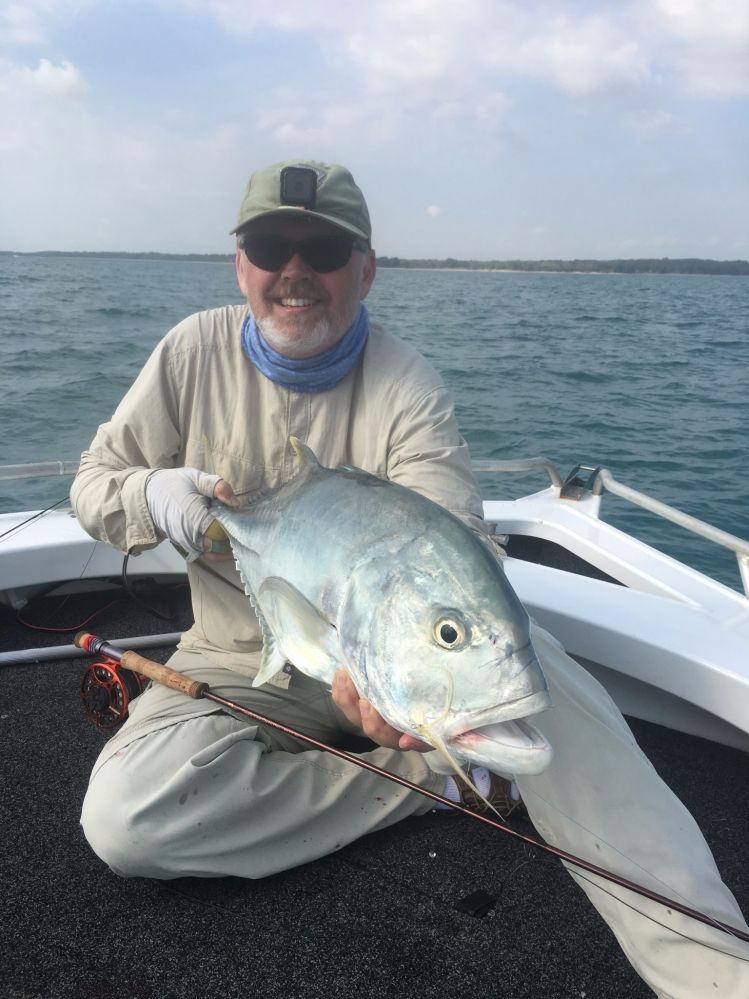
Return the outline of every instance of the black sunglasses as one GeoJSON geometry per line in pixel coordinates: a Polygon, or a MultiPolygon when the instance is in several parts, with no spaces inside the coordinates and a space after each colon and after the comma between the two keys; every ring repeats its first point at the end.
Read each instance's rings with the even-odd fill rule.
{"type": "Polygon", "coordinates": [[[332,235],[310,237],[300,240],[293,240],[284,236],[268,234],[244,235],[240,244],[248,260],[255,266],[263,270],[271,272],[280,270],[297,252],[305,264],[318,273],[328,273],[340,269],[349,262],[353,249],[365,250],[369,247],[365,241],[354,237],[332,235]]]}

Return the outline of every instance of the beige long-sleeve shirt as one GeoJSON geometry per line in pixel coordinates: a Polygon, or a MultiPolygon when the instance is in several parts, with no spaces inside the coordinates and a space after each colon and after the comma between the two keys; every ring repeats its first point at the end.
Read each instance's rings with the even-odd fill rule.
{"type": "MultiPolygon", "coordinates": [[[[145,481],[153,469],[188,465],[223,476],[241,497],[276,488],[293,477],[299,466],[287,439],[292,434],[309,445],[323,465],[351,464],[411,488],[451,510],[478,530],[482,530],[480,493],[470,471],[469,451],[457,428],[451,397],[437,373],[418,352],[373,322],[364,352],[352,371],[334,389],[320,393],[300,393],[281,388],[259,372],[242,351],[241,328],[248,307],[235,305],[195,314],[176,326],[158,345],[109,422],[101,425],[88,451],[84,452],[71,492],[72,504],[83,527],[93,536],[133,555],[163,540],[150,518],[145,498],[145,481]]],[[[256,620],[232,563],[197,560],[187,565],[196,624],[183,636],[181,647],[198,649],[216,663],[250,675],[254,674],[261,640],[256,620]]]]}

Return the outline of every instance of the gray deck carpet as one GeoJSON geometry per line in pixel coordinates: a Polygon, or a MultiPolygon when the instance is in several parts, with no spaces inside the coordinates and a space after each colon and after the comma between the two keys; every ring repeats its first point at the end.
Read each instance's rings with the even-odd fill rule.
{"type": "MultiPolygon", "coordinates": [[[[287,999],[490,996],[511,999],[641,999],[652,994],[631,969],[609,930],[558,863],[464,816],[432,813],[366,838],[324,860],[256,882],[233,879],[125,880],[115,877],[89,850],[77,821],[89,770],[105,738],[84,718],[78,690],[85,660],[63,660],[22,666],[0,666],[0,734],[2,738],[0,814],[3,842],[0,857],[0,995],[5,999],[136,999],[280,997],[287,999]],[[477,889],[497,898],[494,908],[484,916],[465,914],[455,906],[477,889]]],[[[642,747],[696,817],[714,851],[724,877],[747,912],[749,891],[746,837],[749,808],[749,762],[745,754],[633,720],[632,727],[642,747]]],[[[183,605],[176,623],[157,622],[127,601],[105,612],[87,628],[108,638],[181,629],[188,623],[183,605]]],[[[0,608],[0,650],[70,641],[64,634],[34,633],[19,624],[10,609],[0,608]]],[[[53,610],[72,622],[85,611],[78,597],[53,610]]],[[[35,608],[36,620],[51,619],[52,603],[35,608]]],[[[144,653],[163,662],[170,650],[144,653]]],[[[518,828],[532,835],[530,823],[520,820],[518,828]]]]}

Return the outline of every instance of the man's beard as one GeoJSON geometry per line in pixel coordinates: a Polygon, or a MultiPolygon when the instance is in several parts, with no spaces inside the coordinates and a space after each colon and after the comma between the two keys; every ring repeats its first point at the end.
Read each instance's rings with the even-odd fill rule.
{"type": "Polygon", "coordinates": [[[287,328],[283,328],[270,317],[257,320],[258,329],[268,345],[278,353],[286,357],[298,359],[316,356],[332,348],[342,337],[346,331],[338,332],[328,318],[322,318],[290,332],[287,328]]]}

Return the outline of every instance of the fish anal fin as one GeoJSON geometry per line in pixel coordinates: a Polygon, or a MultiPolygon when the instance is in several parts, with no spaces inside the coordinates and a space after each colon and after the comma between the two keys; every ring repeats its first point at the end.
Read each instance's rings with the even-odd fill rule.
{"type": "Polygon", "coordinates": [[[256,687],[268,682],[279,673],[283,671],[286,664],[286,657],[280,649],[271,633],[264,633],[263,649],[260,668],[251,685],[256,687]]]}
{"type": "Polygon", "coordinates": [[[274,635],[264,615],[256,595],[242,574],[238,560],[237,567],[244,586],[244,591],[249,600],[258,620],[263,642],[260,669],[253,680],[252,687],[258,687],[267,682],[283,670],[286,664],[286,658],[277,643],[274,635]]]}

